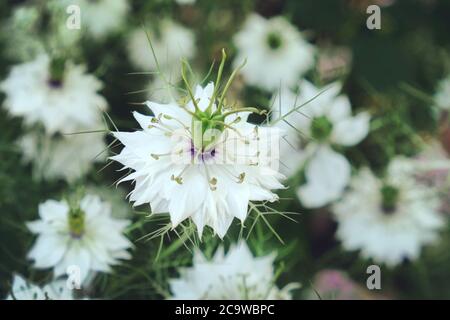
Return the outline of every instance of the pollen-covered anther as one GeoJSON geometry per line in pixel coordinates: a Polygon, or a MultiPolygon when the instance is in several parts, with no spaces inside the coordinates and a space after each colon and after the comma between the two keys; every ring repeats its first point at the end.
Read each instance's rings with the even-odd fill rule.
{"type": "Polygon", "coordinates": [[[160,154],[156,154],[152,153],[151,156],[153,158],[156,160],[157,160],[161,159],[159,158],[163,156],[167,156],[171,155],[170,151],[169,153],[160,154]]]}
{"type": "Polygon", "coordinates": [[[218,188],[216,187],[217,183],[217,178],[214,177],[209,180],[210,189],[213,191],[214,191],[218,188]]]}
{"type": "Polygon", "coordinates": [[[260,139],[258,127],[254,127],[253,134],[253,138],[254,140],[259,141],[260,139]]]}
{"type": "Polygon", "coordinates": [[[183,148],[181,148],[173,153],[175,153],[175,154],[180,156],[181,155],[186,152],[185,151],[183,148]]]}
{"type": "Polygon", "coordinates": [[[238,181],[238,183],[243,183],[243,182],[245,178],[245,172],[241,172],[243,173],[239,174],[238,181]]]}
{"type": "Polygon", "coordinates": [[[229,124],[235,124],[239,123],[242,119],[242,118],[238,116],[235,120],[234,120],[229,124]]]}
{"type": "Polygon", "coordinates": [[[174,177],[176,176],[173,174],[172,173],[171,180],[176,182],[181,185],[183,182],[183,180],[181,176],[174,177]]]}

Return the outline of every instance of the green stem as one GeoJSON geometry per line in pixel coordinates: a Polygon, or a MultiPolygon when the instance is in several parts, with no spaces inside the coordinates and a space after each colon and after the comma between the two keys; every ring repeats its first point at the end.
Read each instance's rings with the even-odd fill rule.
{"type": "Polygon", "coordinates": [[[220,112],[221,112],[225,95],[234,79],[238,72],[245,66],[246,62],[246,60],[244,60],[244,61],[238,68],[233,71],[230,77],[227,82],[225,87],[221,95],[217,109],[219,113],[220,112]]]}
{"type": "Polygon", "coordinates": [[[224,67],[225,62],[227,57],[224,49],[222,49],[222,59],[219,68],[218,73],[215,84],[214,88],[214,92],[207,109],[206,112],[210,114],[211,112],[212,106],[215,100],[216,100],[217,94],[221,79],[224,67]]]}
{"type": "Polygon", "coordinates": [[[261,115],[267,112],[264,110],[260,110],[256,108],[251,107],[247,107],[245,108],[241,108],[234,110],[226,112],[221,116],[224,118],[230,115],[243,112],[251,112],[256,113],[261,115]]]}
{"type": "Polygon", "coordinates": [[[198,106],[197,101],[196,101],[191,89],[190,85],[186,77],[185,69],[186,61],[185,62],[183,59],[181,72],[183,81],[184,82],[187,89],[192,102],[195,108],[196,112],[202,113],[202,112],[198,106]]]}

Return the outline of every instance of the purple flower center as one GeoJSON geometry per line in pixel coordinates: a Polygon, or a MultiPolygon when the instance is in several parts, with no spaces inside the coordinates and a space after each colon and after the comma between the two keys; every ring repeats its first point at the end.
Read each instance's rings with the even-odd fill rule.
{"type": "Polygon", "coordinates": [[[215,157],[216,153],[216,152],[215,148],[214,148],[210,150],[199,152],[198,151],[194,146],[192,142],[191,145],[190,151],[191,155],[192,160],[197,154],[197,157],[203,161],[207,161],[215,157]]]}
{"type": "Polygon", "coordinates": [[[62,80],[56,79],[49,79],[47,82],[49,86],[53,89],[58,89],[62,87],[62,80]]]}

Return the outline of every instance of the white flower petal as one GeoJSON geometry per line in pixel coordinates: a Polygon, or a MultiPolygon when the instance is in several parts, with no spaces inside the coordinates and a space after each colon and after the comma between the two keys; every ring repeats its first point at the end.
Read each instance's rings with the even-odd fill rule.
{"type": "Polygon", "coordinates": [[[298,189],[298,196],[303,205],[308,208],[314,208],[323,206],[337,199],[343,192],[350,179],[351,169],[350,165],[345,157],[327,147],[320,147],[317,152],[309,162],[305,168],[306,184],[302,186],[298,189]]]}
{"type": "Polygon", "coordinates": [[[55,234],[47,234],[40,235],[28,255],[28,258],[34,259],[34,266],[37,268],[48,268],[53,266],[60,262],[66,252],[67,240],[65,237],[62,237],[55,234]]]}
{"type": "Polygon", "coordinates": [[[331,140],[335,143],[345,146],[352,146],[358,143],[365,138],[369,131],[369,125],[370,117],[368,113],[364,112],[359,114],[352,118],[348,118],[344,120],[340,121],[333,127],[331,140]]]}
{"type": "Polygon", "coordinates": [[[348,97],[344,96],[337,96],[332,102],[329,108],[327,115],[330,121],[334,124],[339,123],[339,121],[343,120],[351,116],[351,105],[349,100],[348,97]]]}

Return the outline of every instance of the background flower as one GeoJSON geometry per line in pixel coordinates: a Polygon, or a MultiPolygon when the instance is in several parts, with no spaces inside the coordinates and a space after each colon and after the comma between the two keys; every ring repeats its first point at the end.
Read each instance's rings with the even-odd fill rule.
{"type": "Polygon", "coordinates": [[[384,263],[391,267],[400,263],[405,259],[415,259],[419,257],[422,246],[436,242],[439,235],[438,231],[443,227],[445,222],[438,212],[438,206],[437,197],[429,187],[419,184],[414,175],[418,171],[410,160],[397,158],[393,160],[389,167],[384,180],[378,180],[368,169],[362,169],[352,182],[349,193],[333,207],[338,223],[337,237],[342,241],[344,247],[348,250],[361,250],[361,254],[366,258],[372,258],[378,263],[384,263]]]}
{"type": "Polygon", "coordinates": [[[278,89],[280,85],[288,87],[295,84],[299,77],[309,69],[314,64],[314,50],[311,44],[306,42],[300,32],[283,17],[275,17],[270,19],[266,19],[254,13],[248,17],[246,22],[241,31],[236,34],[234,38],[234,42],[238,49],[238,54],[235,60],[235,66],[239,65],[246,59],[247,63],[242,72],[244,78],[251,85],[257,86],[270,91],[278,89]],[[264,68],[260,67],[264,64],[264,68]]]}
{"type": "Polygon", "coordinates": [[[80,268],[81,283],[85,280],[90,272],[111,272],[111,266],[117,264],[120,259],[130,259],[132,255],[127,251],[131,246],[130,241],[122,234],[125,227],[130,223],[126,220],[112,219],[110,204],[102,202],[96,195],[85,195],[80,202],[70,205],[65,201],[48,200],[39,206],[40,219],[26,224],[31,232],[39,236],[28,254],[28,258],[33,259],[35,268],[54,268],[54,278],[66,274],[68,267],[75,266],[80,268]]]}
{"type": "Polygon", "coordinates": [[[18,275],[15,275],[13,281],[11,293],[7,297],[8,300],[73,300],[73,295],[72,290],[68,289],[65,280],[54,281],[42,287],[32,284],[28,283],[25,279],[18,275]]]}
{"type": "Polygon", "coordinates": [[[169,20],[165,20],[160,23],[157,33],[150,30],[139,28],[132,32],[129,39],[128,48],[130,59],[135,66],[142,71],[157,71],[157,64],[152,54],[151,46],[152,46],[158,60],[159,65],[163,71],[167,72],[172,75],[179,75],[181,58],[190,59],[195,55],[195,37],[191,30],[169,20]]]}
{"type": "Polygon", "coordinates": [[[0,84],[0,88],[7,96],[4,105],[12,115],[23,117],[26,125],[42,125],[48,134],[61,133],[71,133],[81,128],[98,129],[98,125],[102,123],[101,112],[106,109],[107,104],[104,98],[96,92],[102,88],[101,82],[91,75],[86,74],[83,66],[75,66],[63,61],[55,60],[51,61],[47,55],[41,55],[33,61],[13,67],[8,78],[0,84]],[[51,63],[60,64],[55,68],[53,75],[51,63]]]}
{"type": "Polygon", "coordinates": [[[171,290],[173,294],[172,299],[204,299],[208,300],[213,299],[225,300],[244,299],[290,299],[291,297],[289,290],[298,286],[293,284],[282,289],[278,289],[274,283],[274,274],[273,263],[275,258],[274,255],[270,255],[262,257],[254,257],[245,242],[242,242],[233,247],[225,254],[223,248],[219,248],[210,261],[205,258],[201,252],[194,252],[193,267],[180,270],[181,277],[170,281],[171,290]]]}
{"type": "Polygon", "coordinates": [[[355,116],[351,116],[351,107],[349,99],[343,95],[339,95],[341,87],[338,83],[330,84],[327,88],[319,89],[307,81],[302,81],[299,86],[299,93],[295,94],[289,90],[284,90],[279,93],[279,97],[274,97],[275,103],[273,110],[273,124],[286,130],[287,134],[282,142],[281,151],[286,155],[282,159],[291,157],[292,153],[297,153],[292,157],[301,161],[290,161],[281,168],[288,175],[292,175],[303,167],[306,182],[298,190],[298,196],[303,205],[308,208],[321,207],[337,199],[341,194],[348,183],[351,172],[351,165],[345,157],[333,150],[332,146],[352,146],[358,143],[369,133],[369,113],[361,113],[355,116]]]}

